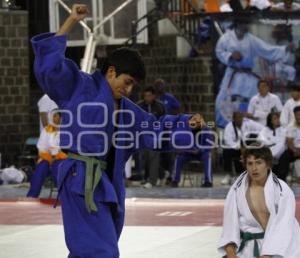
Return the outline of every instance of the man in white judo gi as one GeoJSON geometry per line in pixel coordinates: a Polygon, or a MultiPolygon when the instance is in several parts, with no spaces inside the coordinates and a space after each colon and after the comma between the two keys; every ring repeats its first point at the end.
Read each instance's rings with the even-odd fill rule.
{"type": "Polygon", "coordinates": [[[224,76],[222,80],[216,101],[216,118],[217,126],[224,128],[228,122],[232,120],[232,114],[234,110],[247,111],[247,108],[250,98],[257,94],[257,84],[259,77],[252,71],[256,57],[261,57],[274,62],[284,61],[293,47],[292,43],[287,46],[273,46],[265,42],[252,34],[248,32],[248,27],[244,20],[235,20],[234,22],[233,29],[225,32],[220,38],[217,43],[216,50],[216,56],[221,62],[227,66],[224,76]]]}
{"type": "Polygon", "coordinates": [[[272,161],[272,155],[269,147],[261,147],[256,144],[247,149],[244,153],[243,157],[247,170],[238,178],[229,191],[226,200],[224,210],[223,231],[218,244],[218,249],[222,257],[233,258],[300,258],[300,228],[295,216],[295,197],[293,193],[286,183],[275,176],[271,171],[272,161]]]}

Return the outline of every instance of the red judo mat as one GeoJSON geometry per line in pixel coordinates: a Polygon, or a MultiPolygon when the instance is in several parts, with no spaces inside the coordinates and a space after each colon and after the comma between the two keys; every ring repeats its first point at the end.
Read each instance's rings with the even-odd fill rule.
{"type": "MultiPolygon", "coordinates": [[[[134,199],[126,199],[126,220],[125,225],[130,226],[221,226],[223,213],[224,200],[220,200],[204,199],[200,200],[154,199],[134,199]]],[[[37,225],[62,224],[61,211],[60,206],[53,208],[53,200],[45,199],[0,199],[0,225],[37,225]]],[[[296,214],[298,221],[300,221],[300,198],[296,198],[297,205],[296,214]]]]}

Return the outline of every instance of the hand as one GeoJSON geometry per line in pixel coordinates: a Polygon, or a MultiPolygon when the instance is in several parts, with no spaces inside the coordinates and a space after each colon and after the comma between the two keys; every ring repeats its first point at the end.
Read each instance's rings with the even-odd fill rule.
{"type": "Polygon", "coordinates": [[[83,4],[75,4],[72,6],[72,10],[70,16],[66,19],[64,23],[57,32],[56,35],[58,36],[69,33],[72,29],[78,22],[82,20],[87,16],[88,12],[87,6],[83,4]]]}
{"type": "Polygon", "coordinates": [[[72,7],[72,11],[70,15],[74,20],[79,21],[83,20],[88,14],[89,12],[87,6],[88,5],[82,4],[74,4],[72,7]]]}
{"type": "Polygon", "coordinates": [[[286,47],[286,51],[291,52],[293,52],[295,50],[295,46],[294,43],[290,42],[292,43],[289,43],[286,47]]]}
{"type": "Polygon", "coordinates": [[[243,57],[241,53],[237,51],[234,51],[231,56],[230,58],[236,61],[238,61],[242,60],[243,57]]]}
{"type": "Polygon", "coordinates": [[[203,128],[206,124],[201,114],[198,113],[194,115],[190,118],[189,122],[189,126],[193,129],[199,129],[203,128]]]}

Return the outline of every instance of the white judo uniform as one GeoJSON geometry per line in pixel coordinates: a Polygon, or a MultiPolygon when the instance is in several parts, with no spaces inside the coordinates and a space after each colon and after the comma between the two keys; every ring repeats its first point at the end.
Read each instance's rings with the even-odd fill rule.
{"type": "Polygon", "coordinates": [[[275,136],[273,132],[269,127],[265,127],[259,134],[258,139],[260,141],[270,148],[273,157],[278,160],[282,154],[286,149],[286,128],[285,128],[281,126],[275,129],[275,136]]]}
{"type": "Polygon", "coordinates": [[[264,237],[261,239],[246,241],[244,247],[237,255],[240,258],[254,258],[255,242],[257,242],[258,250],[260,256],[269,255],[273,258],[300,258],[300,229],[299,224],[295,217],[295,211],[296,207],[294,194],[285,182],[279,179],[271,172],[268,177],[264,189],[265,200],[270,216],[265,232],[259,223],[255,218],[251,212],[246,198],[246,194],[248,187],[248,173],[244,172],[231,187],[227,196],[224,209],[223,228],[222,234],[218,244],[218,250],[222,258],[226,257],[225,246],[230,243],[235,243],[239,250],[242,243],[240,236],[241,232],[258,233],[264,232],[264,237]]]}
{"type": "Polygon", "coordinates": [[[61,151],[59,146],[60,144],[60,135],[58,130],[54,130],[52,126],[51,125],[47,125],[42,131],[40,135],[39,139],[37,143],[37,148],[40,153],[46,152],[53,156],[54,156],[60,152],[61,151]]]}
{"type": "Polygon", "coordinates": [[[262,125],[266,125],[266,119],[269,113],[273,110],[277,112],[281,112],[283,106],[278,96],[274,94],[270,93],[269,93],[265,96],[263,96],[259,94],[256,95],[251,98],[249,104],[248,109],[248,113],[252,114],[255,118],[258,118],[257,122],[261,123],[262,125]]]}
{"type": "Polygon", "coordinates": [[[221,83],[218,95],[216,99],[216,120],[218,126],[224,128],[228,122],[232,120],[232,113],[237,110],[246,111],[248,103],[251,97],[257,94],[257,88],[258,76],[255,76],[252,70],[254,66],[255,57],[261,57],[274,62],[285,60],[288,53],[285,46],[273,46],[267,43],[250,33],[246,33],[243,39],[239,40],[236,36],[234,30],[228,30],[219,40],[216,47],[216,55],[221,62],[227,66],[224,76],[221,83]],[[240,61],[235,61],[230,58],[234,51],[241,52],[242,58],[240,61]]]}

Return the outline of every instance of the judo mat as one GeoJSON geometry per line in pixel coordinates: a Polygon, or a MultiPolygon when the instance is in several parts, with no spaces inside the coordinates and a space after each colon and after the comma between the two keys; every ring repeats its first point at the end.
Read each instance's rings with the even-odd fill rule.
{"type": "MultiPolygon", "coordinates": [[[[131,198],[126,200],[126,220],[124,229],[119,243],[121,258],[217,258],[216,245],[221,232],[222,219],[224,200],[208,199],[197,200],[185,199],[159,199],[131,198]]],[[[60,206],[53,210],[53,201],[45,199],[0,199],[0,258],[67,258],[68,251],[65,246],[60,206]]],[[[297,198],[297,219],[300,220],[300,198],[297,198]]]]}

